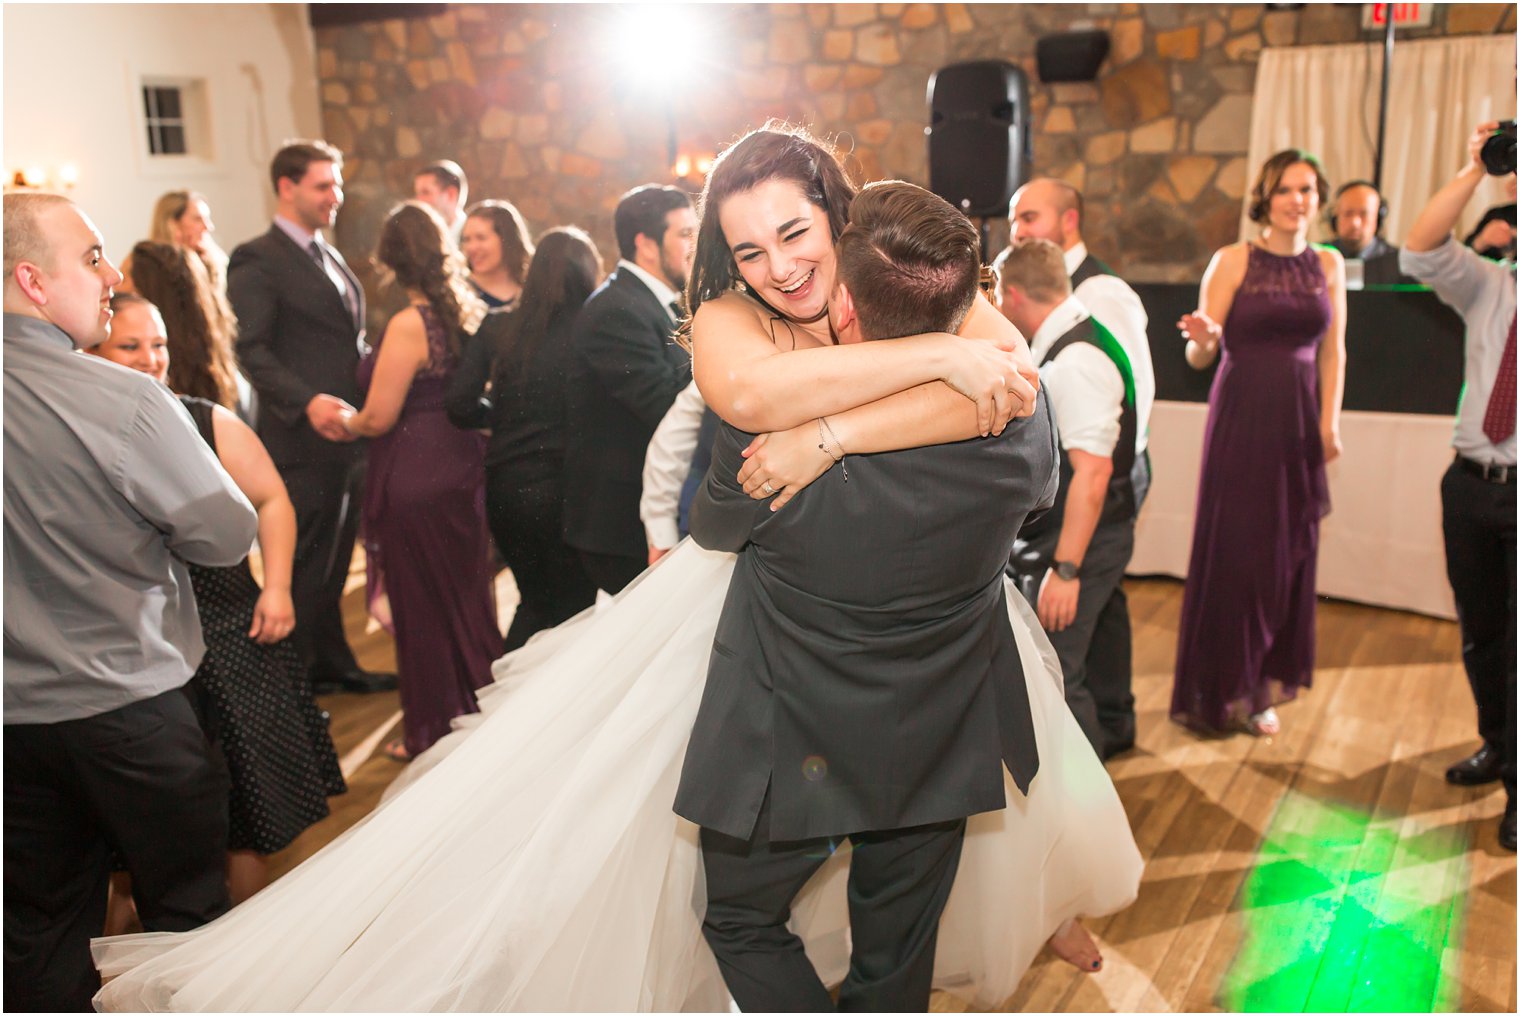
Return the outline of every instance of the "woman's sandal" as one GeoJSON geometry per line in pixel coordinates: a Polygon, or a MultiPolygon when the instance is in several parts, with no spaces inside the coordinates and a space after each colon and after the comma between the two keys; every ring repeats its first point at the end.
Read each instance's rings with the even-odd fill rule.
{"type": "Polygon", "coordinates": [[[1250,716],[1245,725],[1246,731],[1254,736],[1261,737],[1271,737],[1281,733],[1281,722],[1274,709],[1270,707],[1261,712],[1250,716]]]}
{"type": "Polygon", "coordinates": [[[1102,957],[1096,943],[1077,919],[1073,918],[1063,922],[1047,943],[1057,956],[1079,970],[1088,973],[1093,973],[1102,969],[1102,957]]]}
{"type": "Polygon", "coordinates": [[[385,743],[380,751],[386,758],[399,763],[409,763],[413,757],[407,752],[403,738],[395,738],[385,743]]]}

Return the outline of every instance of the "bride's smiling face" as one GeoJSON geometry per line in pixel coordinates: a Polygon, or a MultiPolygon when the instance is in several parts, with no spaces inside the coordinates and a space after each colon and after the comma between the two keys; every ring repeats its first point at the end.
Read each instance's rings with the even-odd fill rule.
{"type": "Polygon", "coordinates": [[[772,178],[723,201],[718,218],[738,271],[751,290],[771,306],[797,321],[815,321],[825,315],[835,273],[834,249],[827,212],[810,201],[796,181],[772,178]]]}

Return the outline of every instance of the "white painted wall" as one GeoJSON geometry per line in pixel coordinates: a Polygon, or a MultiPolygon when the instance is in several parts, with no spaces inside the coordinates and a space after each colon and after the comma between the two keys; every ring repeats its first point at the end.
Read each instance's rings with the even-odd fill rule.
{"type": "Polygon", "coordinates": [[[5,4],[3,9],[3,169],[7,181],[18,167],[76,165],[79,181],[69,193],[92,217],[106,239],[108,254],[117,261],[147,233],[152,205],[167,189],[190,188],[207,195],[217,228],[216,239],[226,250],[266,229],[274,205],[267,174],[269,158],[285,138],[321,136],[314,42],[305,4],[5,4]],[[142,76],[202,78],[207,84],[212,150],[210,159],[162,163],[147,156],[139,87],[142,76]]]}

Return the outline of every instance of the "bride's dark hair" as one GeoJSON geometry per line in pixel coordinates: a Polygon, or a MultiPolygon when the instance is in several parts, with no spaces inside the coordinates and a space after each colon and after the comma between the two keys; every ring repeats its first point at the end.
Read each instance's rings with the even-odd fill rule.
{"type": "Polygon", "coordinates": [[[836,241],[848,222],[850,206],[856,192],[833,148],[801,126],[773,118],[760,129],[750,132],[719,155],[707,177],[699,203],[700,220],[693,261],[686,288],[688,315],[682,325],[677,339],[690,349],[690,322],[703,301],[715,298],[733,288],[739,277],[730,247],[719,222],[719,210],[728,197],[748,191],[770,179],[787,179],[798,184],[809,201],[827,213],[831,238],[836,241]]]}

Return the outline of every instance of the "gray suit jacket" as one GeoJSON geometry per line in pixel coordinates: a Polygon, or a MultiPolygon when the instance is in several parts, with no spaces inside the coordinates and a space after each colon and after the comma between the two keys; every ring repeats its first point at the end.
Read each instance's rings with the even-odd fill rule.
{"type": "Polygon", "coordinates": [[[773,842],[927,824],[1005,807],[1003,765],[1025,791],[1039,764],[1024,678],[1008,616],[1002,574],[1015,535],[1029,512],[1050,506],[1057,489],[1057,452],[1053,419],[1043,394],[1035,415],[1012,424],[998,437],[847,459],[849,481],[833,468],[777,513],[745,495],[735,479],[749,435],[723,424],[715,440],[712,466],[691,510],[691,536],[704,547],[739,552],[710,658],[709,673],[674,805],[677,813],[706,828],[748,839],[769,790],[773,842]]]}

